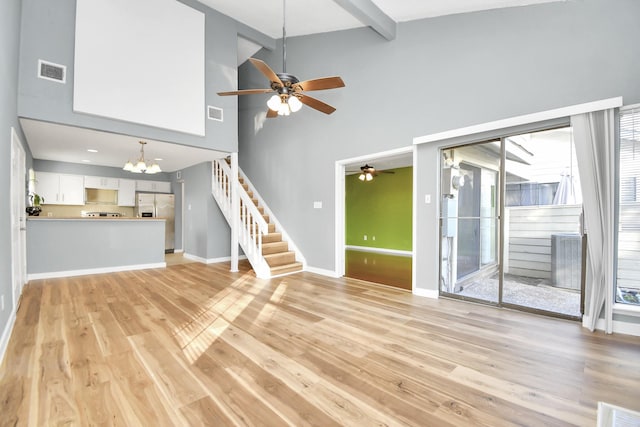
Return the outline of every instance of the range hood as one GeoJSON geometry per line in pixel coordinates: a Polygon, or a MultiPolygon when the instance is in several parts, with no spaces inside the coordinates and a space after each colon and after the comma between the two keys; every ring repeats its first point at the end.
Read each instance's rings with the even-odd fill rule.
{"type": "Polygon", "coordinates": [[[118,190],[99,189],[89,188],[85,188],[85,204],[117,205],[118,197],[118,190]]]}

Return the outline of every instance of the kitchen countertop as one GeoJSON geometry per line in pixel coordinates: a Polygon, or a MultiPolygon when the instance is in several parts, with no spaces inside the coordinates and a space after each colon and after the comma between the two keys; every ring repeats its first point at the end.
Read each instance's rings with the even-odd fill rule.
{"type": "Polygon", "coordinates": [[[51,216],[28,216],[26,220],[98,220],[103,221],[107,220],[118,221],[166,221],[166,218],[152,217],[79,217],[75,216],[73,217],[51,216]]]}

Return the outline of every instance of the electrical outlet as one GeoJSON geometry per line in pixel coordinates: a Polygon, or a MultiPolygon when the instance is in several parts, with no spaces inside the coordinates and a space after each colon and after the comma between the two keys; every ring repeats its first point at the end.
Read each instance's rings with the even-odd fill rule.
{"type": "Polygon", "coordinates": [[[368,240],[367,239],[367,235],[364,235],[363,238],[364,241],[368,240]]]}

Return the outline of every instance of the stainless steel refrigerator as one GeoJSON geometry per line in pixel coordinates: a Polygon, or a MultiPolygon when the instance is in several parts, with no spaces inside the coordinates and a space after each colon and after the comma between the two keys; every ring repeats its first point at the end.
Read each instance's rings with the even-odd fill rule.
{"type": "Polygon", "coordinates": [[[149,193],[136,193],[136,215],[139,217],[156,217],[165,219],[165,253],[170,253],[174,251],[175,247],[175,198],[174,194],[149,193]]]}

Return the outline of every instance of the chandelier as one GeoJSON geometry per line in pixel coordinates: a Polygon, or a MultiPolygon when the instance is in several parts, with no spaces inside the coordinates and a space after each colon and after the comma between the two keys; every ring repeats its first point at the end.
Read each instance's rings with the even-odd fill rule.
{"type": "Polygon", "coordinates": [[[144,147],[147,143],[143,141],[139,141],[140,146],[140,157],[137,161],[135,165],[129,160],[126,163],[122,169],[133,173],[139,173],[154,174],[162,171],[158,164],[155,162],[149,165],[145,162],[144,155],[144,147]]]}

